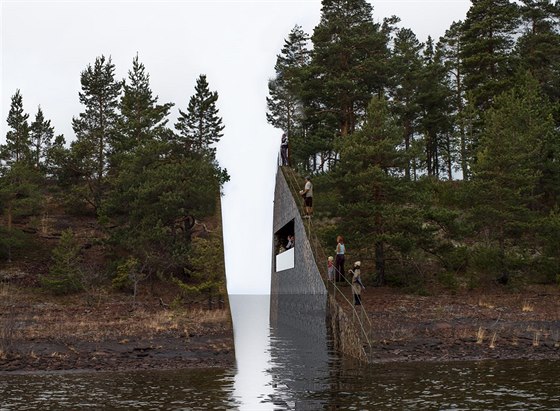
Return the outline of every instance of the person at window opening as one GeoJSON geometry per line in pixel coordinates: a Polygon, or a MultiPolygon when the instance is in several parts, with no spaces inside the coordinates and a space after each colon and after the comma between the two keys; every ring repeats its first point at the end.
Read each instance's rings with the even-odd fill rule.
{"type": "Polygon", "coordinates": [[[327,268],[328,280],[332,282],[334,281],[335,274],[334,259],[331,255],[330,257],[329,255],[327,263],[327,268]]]}
{"type": "Polygon", "coordinates": [[[361,261],[356,261],[354,264],[353,270],[349,270],[349,272],[352,276],[352,291],[354,299],[354,305],[361,305],[361,290],[365,288],[361,280],[361,271],[360,269],[361,265],[361,261]]]}
{"type": "Polygon", "coordinates": [[[310,180],[309,176],[305,177],[306,182],[303,190],[298,193],[303,196],[305,205],[305,213],[304,218],[310,218],[313,213],[313,185],[310,180]]]}
{"type": "Polygon", "coordinates": [[[288,242],[286,246],[286,250],[293,248],[295,244],[295,239],[293,235],[288,235],[288,242]]]}
{"type": "Polygon", "coordinates": [[[344,274],[345,252],[345,246],[343,236],[339,235],[336,240],[337,240],[337,245],[335,250],[336,254],[335,263],[336,277],[336,281],[339,282],[344,280],[344,274]]]}
{"type": "Polygon", "coordinates": [[[283,133],[282,136],[280,149],[281,159],[282,166],[287,166],[289,165],[288,160],[288,137],[286,133],[283,133]]]}

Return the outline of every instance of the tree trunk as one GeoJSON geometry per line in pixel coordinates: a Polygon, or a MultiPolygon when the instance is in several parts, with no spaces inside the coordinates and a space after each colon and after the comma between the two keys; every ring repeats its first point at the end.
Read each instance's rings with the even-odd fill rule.
{"type": "Polygon", "coordinates": [[[452,162],[451,147],[450,136],[448,133],[446,143],[448,155],[447,156],[447,163],[448,181],[452,181],[453,178],[452,173],[452,162]]]}
{"type": "Polygon", "coordinates": [[[384,285],[385,281],[385,264],[384,247],[384,243],[381,241],[377,241],[375,244],[375,258],[376,278],[375,285],[380,286],[384,285]]]}
{"type": "Polygon", "coordinates": [[[411,175],[411,163],[409,155],[411,128],[407,121],[405,125],[404,130],[404,141],[406,156],[406,158],[405,177],[407,181],[410,181],[411,175]]]}
{"type": "MultiPolygon", "coordinates": [[[[12,232],[13,210],[12,205],[13,204],[9,203],[7,213],[7,226],[8,236],[10,237],[12,236],[12,232]]],[[[11,257],[11,239],[10,239],[7,244],[7,260],[9,264],[12,260],[11,257]]]]}
{"type": "Polygon", "coordinates": [[[506,266],[505,257],[505,245],[503,237],[503,234],[501,234],[501,238],[499,240],[499,265],[501,273],[499,279],[498,277],[498,282],[506,286],[509,280],[509,274],[508,270],[506,266]]]}

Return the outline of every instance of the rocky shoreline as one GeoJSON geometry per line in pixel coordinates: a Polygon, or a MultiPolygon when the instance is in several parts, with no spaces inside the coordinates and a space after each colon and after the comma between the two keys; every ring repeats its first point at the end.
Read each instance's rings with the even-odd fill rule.
{"type": "Polygon", "coordinates": [[[156,339],[133,341],[126,343],[122,343],[115,341],[104,341],[100,343],[91,343],[79,342],[71,346],[42,342],[29,342],[19,345],[17,351],[11,353],[0,360],[0,375],[7,373],[47,372],[58,371],[119,371],[164,369],[203,368],[215,367],[224,368],[231,367],[235,360],[233,348],[227,338],[207,338],[201,337],[188,340],[171,337],[161,337],[156,339]]]}
{"type": "MultiPolygon", "coordinates": [[[[227,308],[215,309],[190,308],[173,310],[155,301],[143,301],[133,305],[108,301],[92,307],[75,298],[60,304],[47,301],[27,301],[14,299],[10,305],[4,305],[0,342],[4,348],[0,352],[0,375],[37,372],[116,371],[221,367],[228,368],[235,364],[233,333],[230,313],[227,308]]],[[[364,313],[371,323],[370,344],[366,347],[372,363],[468,361],[511,359],[536,360],[560,360],[560,291],[555,287],[533,287],[521,292],[511,292],[499,288],[477,292],[423,296],[412,295],[388,288],[367,288],[362,297],[364,313]]]]}
{"type": "Polygon", "coordinates": [[[363,296],[363,306],[371,323],[370,346],[366,347],[373,363],[389,362],[466,361],[509,359],[537,360],[548,359],[560,359],[560,293],[557,287],[549,286],[530,287],[520,292],[511,292],[502,288],[487,289],[483,292],[466,292],[459,294],[443,294],[428,296],[409,295],[388,289],[367,288],[363,296]]]}
{"type": "Polygon", "coordinates": [[[92,306],[81,301],[79,296],[65,299],[62,303],[51,298],[41,302],[34,298],[22,298],[21,292],[10,304],[3,304],[0,320],[0,374],[39,372],[95,371],[119,371],[132,370],[231,367],[235,362],[231,316],[228,308],[209,309],[197,307],[173,309],[161,305],[158,299],[145,300],[134,304],[117,302],[110,299],[92,306]]]}

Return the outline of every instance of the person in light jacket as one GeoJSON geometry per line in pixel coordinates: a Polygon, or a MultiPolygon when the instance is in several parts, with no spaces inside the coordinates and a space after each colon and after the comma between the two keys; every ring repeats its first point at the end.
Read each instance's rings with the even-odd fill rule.
{"type": "Polygon", "coordinates": [[[344,238],[340,235],[336,238],[337,244],[335,251],[336,252],[335,263],[335,276],[337,282],[345,281],[344,276],[344,272],[345,254],[346,250],[344,242],[344,238]]]}
{"type": "Polygon", "coordinates": [[[327,266],[327,272],[329,281],[333,282],[335,278],[335,273],[334,258],[331,256],[328,257],[327,266]]]}
{"type": "Polygon", "coordinates": [[[365,288],[362,282],[360,277],[361,273],[360,266],[361,268],[361,262],[357,260],[354,264],[353,270],[349,270],[349,272],[352,276],[352,291],[354,298],[354,305],[361,305],[361,290],[365,288]]]}
{"type": "Polygon", "coordinates": [[[313,211],[313,186],[310,176],[305,177],[306,182],[303,190],[300,190],[299,194],[303,196],[305,208],[305,213],[304,218],[311,218],[313,211]]]}

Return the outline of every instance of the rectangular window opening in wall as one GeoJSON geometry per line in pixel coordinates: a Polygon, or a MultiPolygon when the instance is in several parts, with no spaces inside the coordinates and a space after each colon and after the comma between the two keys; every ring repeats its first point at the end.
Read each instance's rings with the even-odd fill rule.
{"type": "Polygon", "coordinates": [[[294,225],[294,220],[292,220],[275,233],[274,245],[275,243],[276,268],[276,272],[294,268],[295,264],[295,248],[294,225]]]}

